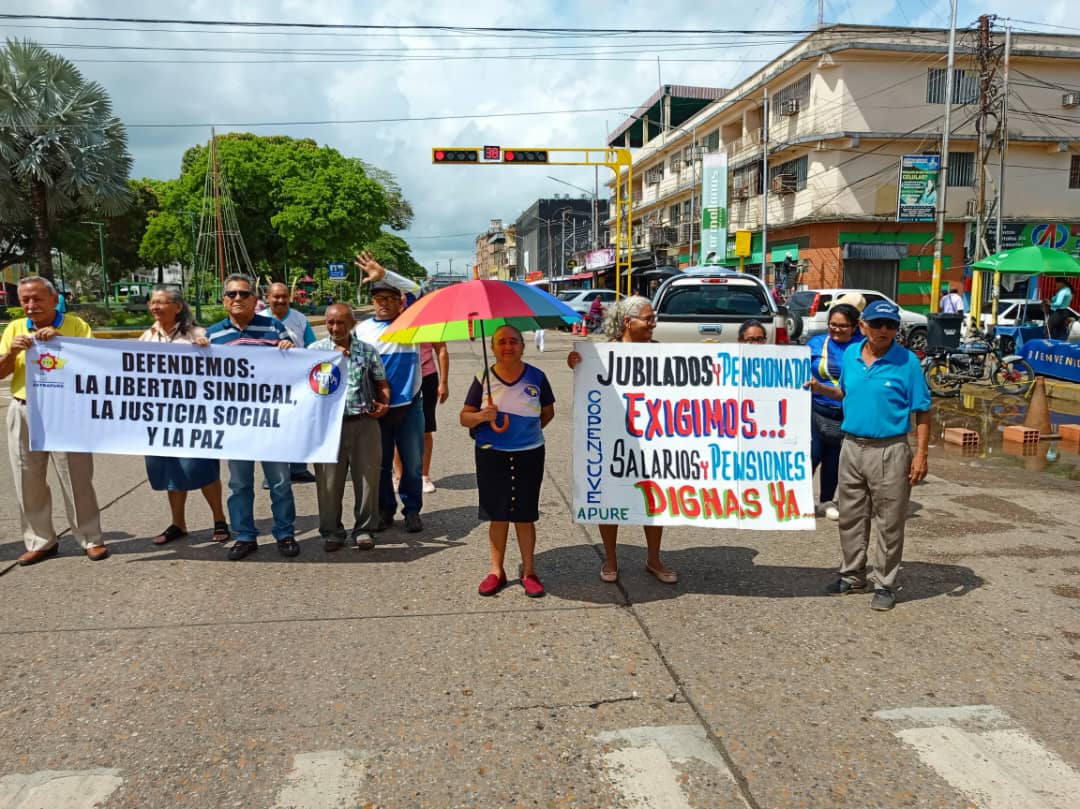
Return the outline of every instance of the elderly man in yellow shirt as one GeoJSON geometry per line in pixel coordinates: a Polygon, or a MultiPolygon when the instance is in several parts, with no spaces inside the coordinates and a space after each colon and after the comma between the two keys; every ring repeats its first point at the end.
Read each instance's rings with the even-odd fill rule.
{"type": "Polygon", "coordinates": [[[90,325],[76,316],[58,312],[58,292],[48,279],[30,275],[18,283],[19,301],[25,316],[11,322],[0,337],[0,380],[11,376],[12,404],[8,407],[7,422],[9,453],[24,542],[27,549],[18,559],[18,565],[31,565],[57,554],[58,540],[52,521],[51,494],[47,479],[47,469],[50,456],[61,483],[61,490],[72,533],[92,561],[104,560],[109,553],[102,540],[99,508],[93,485],[93,461],[90,453],[30,451],[29,442],[30,433],[26,403],[26,350],[36,342],[48,341],[57,336],[92,338],[90,325]]]}

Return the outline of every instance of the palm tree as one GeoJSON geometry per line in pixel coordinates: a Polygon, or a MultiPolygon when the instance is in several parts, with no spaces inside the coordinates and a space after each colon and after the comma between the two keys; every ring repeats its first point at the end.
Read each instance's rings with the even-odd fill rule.
{"type": "Polygon", "coordinates": [[[100,84],[86,81],[72,63],[34,43],[9,39],[0,53],[0,223],[31,223],[35,256],[40,274],[52,279],[51,233],[58,217],[80,211],[106,215],[122,213],[131,202],[127,181],[132,161],[127,149],[126,133],[121,121],[113,115],[109,96],[100,84]]]}

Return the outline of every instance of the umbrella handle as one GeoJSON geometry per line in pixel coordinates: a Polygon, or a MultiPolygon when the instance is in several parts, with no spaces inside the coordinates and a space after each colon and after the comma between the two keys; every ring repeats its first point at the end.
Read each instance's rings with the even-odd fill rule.
{"type": "MultiPolygon", "coordinates": [[[[500,414],[503,419],[503,423],[500,425],[497,417],[495,421],[491,423],[491,429],[497,433],[503,433],[509,428],[510,424],[509,414],[500,414]]],[[[487,402],[490,406],[494,406],[494,403],[489,394],[487,402]]]]}

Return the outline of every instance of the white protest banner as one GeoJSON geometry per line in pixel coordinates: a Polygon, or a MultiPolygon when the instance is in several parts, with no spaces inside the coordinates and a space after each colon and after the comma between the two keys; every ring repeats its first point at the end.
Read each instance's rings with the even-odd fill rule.
{"type": "Polygon", "coordinates": [[[704,527],[780,530],[811,530],[815,527],[810,450],[810,393],[802,388],[811,375],[809,348],[799,346],[593,343],[574,343],[582,358],[574,373],[574,516],[576,522],[645,525],[688,525],[704,527]]]}
{"type": "Polygon", "coordinates": [[[67,451],[244,460],[336,462],[347,386],[342,353],[335,351],[284,350],[259,346],[210,346],[70,338],[64,337],[37,344],[27,351],[27,401],[32,450],[67,451]]]}

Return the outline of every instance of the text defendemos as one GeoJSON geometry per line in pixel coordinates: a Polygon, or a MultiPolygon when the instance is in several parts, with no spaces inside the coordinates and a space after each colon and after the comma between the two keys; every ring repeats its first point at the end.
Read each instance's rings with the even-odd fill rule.
{"type": "Polygon", "coordinates": [[[815,524],[810,451],[810,393],[803,387],[812,375],[807,347],[750,345],[579,343],[574,348],[583,356],[574,377],[574,515],[576,522],[793,530],[812,530],[815,524]]]}
{"type": "Polygon", "coordinates": [[[282,350],[266,346],[199,346],[128,341],[58,338],[36,345],[27,352],[27,386],[32,449],[247,460],[332,462],[336,461],[345,391],[341,352],[297,349],[282,350]]]}

